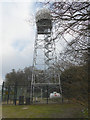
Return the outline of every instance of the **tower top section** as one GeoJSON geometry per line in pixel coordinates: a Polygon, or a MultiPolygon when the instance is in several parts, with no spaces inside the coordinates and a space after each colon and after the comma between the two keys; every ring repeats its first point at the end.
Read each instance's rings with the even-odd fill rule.
{"type": "Polygon", "coordinates": [[[49,9],[44,8],[40,10],[36,13],[36,22],[40,21],[38,20],[46,19],[50,19],[51,21],[51,14],[49,9]]]}
{"type": "Polygon", "coordinates": [[[44,8],[40,10],[36,13],[36,18],[37,32],[39,34],[50,34],[51,32],[52,26],[52,22],[51,17],[50,10],[44,8]]]}

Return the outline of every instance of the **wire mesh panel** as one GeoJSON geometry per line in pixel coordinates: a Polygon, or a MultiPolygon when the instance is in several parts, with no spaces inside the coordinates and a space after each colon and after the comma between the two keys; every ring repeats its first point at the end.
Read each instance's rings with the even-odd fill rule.
{"type": "Polygon", "coordinates": [[[21,85],[13,86],[12,85],[7,87],[2,87],[2,104],[13,104],[17,105],[30,104],[30,87],[24,85],[24,86],[21,85]]]}

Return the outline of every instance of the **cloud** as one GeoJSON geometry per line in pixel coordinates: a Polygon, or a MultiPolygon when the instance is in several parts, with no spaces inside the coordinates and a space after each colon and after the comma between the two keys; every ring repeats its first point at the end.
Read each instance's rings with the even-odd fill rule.
{"type": "MultiPolygon", "coordinates": [[[[6,74],[6,73],[10,72],[13,68],[17,70],[17,69],[21,68],[21,69],[27,66],[33,65],[32,64],[33,52],[33,48],[35,37],[35,24],[33,27],[33,25],[28,23],[28,18],[29,20],[34,13],[33,6],[34,8],[34,2],[15,2],[16,3],[10,2],[4,2],[1,4],[0,2],[0,4],[2,8],[2,17],[1,15],[2,21],[0,21],[0,26],[2,26],[1,32],[0,30],[2,36],[0,36],[1,39],[2,37],[2,42],[0,40],[0,44],[3,43],[0,46],[1,47],[2,45],[2,51],[1,53],[0,51],[0,56],[2,56],[2,63],[0,65],[2,64],[2,73],[3,79],[6,74]]],[[[33,17],[32,20],[34,20],[33,17]]],[[[0,74],[1,76],[1,72],[0,74]]]]}
{"type": "MultiPolygon", "coordinates": [[[[32,2],[32,0],[0,0],[0,2],[32,2]]],[[[38,0],[33,0],[33,2],[37,1],[38,0]]]]}
{"type": "MultiPolygon", "coordinates": [[[[41,4],[36,5],[36,2],[41,2],[38,0],[33,0],[33,2],[29,1],[31,0],[26,0],[21,2],[20,0],[3,0],[3,2],[0,2],[0,29],[0,48],[2,48],[2,53],[0,49],[0,58],[1,58],[2,55],[2,61],[0,60],[0,77],[1,75],[0,82],[1,80],[0,85],[2,82],[2,78],[4,79],[6,74],[8,73],[13,69],[14,69],[18,70],[19,68],[22,69],[28,66],[31,66],[32,64],[33,57],[34,45],[36,31],[35,20],[34,18],[35,12],[43,5],[41,4]]],[[[59,45],[58,48],[60,47],[59,45]]]]}
{"type": "MultiPolygon", "coordinates": [[[[2,77],[2,29],[1,31],[2,25],[2,19],[0,19],[0,86],[2,82],[3,81],[1,75],[2,77]]],[[[0,6],[0,18],[2,18],[2,14],[1,3],[0,6]]]]}

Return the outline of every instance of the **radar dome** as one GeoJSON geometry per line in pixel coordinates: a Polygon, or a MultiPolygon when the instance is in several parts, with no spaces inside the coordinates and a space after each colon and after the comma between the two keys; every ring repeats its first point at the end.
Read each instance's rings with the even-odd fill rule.
{"type": "Polygon", "coordinates": [[[36,14],[36,20],[37,30],[38,34],[50,34],[51,33],[52,25],[51,17],[50,10],[44,8],[44,9],[39,10],[36,14]]]}
{"type": "Polygon", "coordinates": [[[42,19],[51,19],[51,16],[50,11],[51,10],[44,8],[40,10],[36,13],[36,22],[42,19]]]}

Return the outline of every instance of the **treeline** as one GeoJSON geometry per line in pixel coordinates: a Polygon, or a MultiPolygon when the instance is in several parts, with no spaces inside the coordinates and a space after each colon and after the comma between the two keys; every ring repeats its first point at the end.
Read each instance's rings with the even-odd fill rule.
{"type": "Polygon", "coordinates": [[[26,84],[26,86],[31,84],[32,72],[32,67],[25,67],[22,71],[20,68],[17,72],[15,69],[12,69],[12,72],[6,74],[5,79],[5,86],[14,86],[15,84],[25,86],[26,84]]]}
{"type": "MultiPolygon", "coordinates": [[[[89,65],[85,64],[82,66],[74,66],[76,65],[71,66],[63,71],[61,73],[61,82],[63,94],[63,97],[67,99],[74,99],[85,102],[88,102],[88,66],[89,65]]],[[[23,70],[21,70],[15,71],[13,68],[12,72],[11,72],[7,74],[6,73],[5,82],[5,86],[7,86],[7,87],[11,85],[11,86],[16,84],[19,85],[23,85],[21,86],[25,85],[27,86],[31,84],[32,76],[32,67],[27,67],[23,70]]]]}
{"type": "Polygon", "coordinates": [[[86,103],[88,103],[88,65],[86,64],[82,66],[73,66],[68,69],[67,69],[63,72],[62,72],[61,76],[62,88],[64,97],[68,99],[72,99],[85,102],[86,103]]]}

